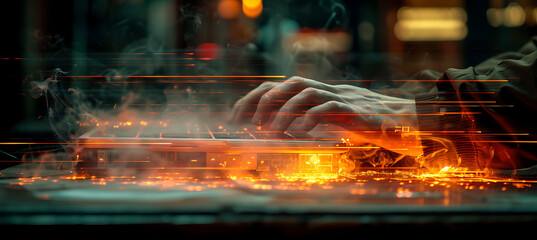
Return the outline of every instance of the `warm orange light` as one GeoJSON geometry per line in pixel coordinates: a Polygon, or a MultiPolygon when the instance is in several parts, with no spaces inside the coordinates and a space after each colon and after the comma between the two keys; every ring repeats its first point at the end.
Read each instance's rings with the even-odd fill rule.
{"type": "Polygon", "coordinates": [[[242,1],[244,6],[251,9],[254,8],[259,7],[257,6],[262,5],[262,1],[260,0],[244,0],[242,1]]]}
{"type": "Polygon", "coordinates": [[[402,41],[456,41],[464,39],[467,35],[468,31],[466,23],[467,19],[467,14],[464,9],[457,7],[446,8],[428,7],[408,7],[406,6],[399,9],[397,13],[397,21],[394,27],[394,32],[397,38],[402,41]]]}
{"type": "Polygon", "coordinates": [[[217,7],[218,12],[221,17],[225,19],[231,19],[235,18],[239,15],[240,11],[240,3],[236,0],[220,0],[217,7]]]}
{"type": "Polygon", "coordinates": [[[135,75],[131,76],[127,76],[130,78],[286,78],[286,76],[284,75],[135,75]]]}
{"type": "Polygon", "coordinates": [[[243,0],[242,3],[242,8],[243,12],[247,17],[252,18],[256,18],[261,14],[263,9],[262,0],[243,0]]]}

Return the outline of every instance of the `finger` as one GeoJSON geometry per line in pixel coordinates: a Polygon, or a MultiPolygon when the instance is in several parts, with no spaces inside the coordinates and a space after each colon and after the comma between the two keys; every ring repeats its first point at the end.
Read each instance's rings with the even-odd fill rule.
{"type": "Polygon", "coordinates": [[[353,128],[358,124],[360,124],[360,115],[362,110],[347,104],[336,101],[330,101],[311,108],[305,113],[301,122],[295,126],[294,126],[292,131],[302,132],[308,132],[312,130],[315,126],[321,122],[329,123],[349,129],[349,128],[353,128]]]}
{"type": "Polygon", "coordinates": [[[305,112],[314,107],[330,101],[344,102],[341,96],[331,92],[324,90],[313,88],[306,88],[298,94],[294,96],[285,103],[280,109],[273,121],[272,121],[270,129],[274,131],[283,131],[287,130],[294,120],[298,117],[302,116],[305,112]]]}
{"type": "Polygon", "coordinates": [[[252,123],[259,125],[265,125],[270,118],[273,112],[277,112],[287,101],[308,87],[330,91],[333,91],[333,87],[324,83],[304,78],[298,77],[293,77],[281,83],[280,83],[269,91],[262,95],[258,103],[256,111],[252,119],[252,123]]]}
{"type": "Polygon", "coordinates": [[[252,115],[256,110],[257,104],[262,96],[271,89],[279,83],[275,82],[263,82],[262,84],[250,92],[235,103],[228,121],[232,123],[239,123],[244,122],[250,119],[252,115]]]}

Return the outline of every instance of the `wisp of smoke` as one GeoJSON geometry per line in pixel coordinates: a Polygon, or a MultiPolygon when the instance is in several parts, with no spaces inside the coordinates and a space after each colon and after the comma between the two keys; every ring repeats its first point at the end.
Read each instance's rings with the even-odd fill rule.
{"type": "Polygon", "coordinates": [[[59,77],[60,76],[68,73],[61,69],[57,68],[50,71],[41,73],[46,75],[43,81],[34,81],[30,82],[31,87],[30,92],[31,96],[35,98],[44,97],[46,104],[48,119],[52,130],[59,142],[66,143],[72,141],[76,136],[78,128],[76,122],[95,120],[94,112],[89,102],[84,95],[80,93],[77,89],[72,88],[64,89],[59,77]]]}

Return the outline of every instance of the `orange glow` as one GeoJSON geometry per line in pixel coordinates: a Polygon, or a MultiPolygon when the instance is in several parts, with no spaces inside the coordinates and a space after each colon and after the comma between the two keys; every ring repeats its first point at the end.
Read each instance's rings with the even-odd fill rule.
{"type": "MultiPolygon", "coordinates": [[[[205,158],[192,157],[184,160],[194,164],[184,168],[192,169],[252,171],[258,171],[259,176],[248,178],[237,173],[217,179],[199,181],[198,179],[186,178],[181,175],[166,175],[159,173],[143,179],[132,176],[125,184],[138,184],[146,186],[157,186],[167,189],[171,186],[186,185],[180,190],[191,191],[203,191],[211,188],[226,187],[234,187],[238,184],[251,189],[261,191],[297,191],[308,191],[315,189],[329,190],[334,188],[335,184],[343,183],[352,184],[379,181],[394,182],[402,187],[396,187],[392,190],[398,198],[413,198],[413,189],[404,186],[412,181],[420,182],[427,187],[433,188],[440,187],[449,188],[458,187],[467,190],[486,190],[488,183],[506,182],[517,188],[533,187],[537,182],[517,182],[512,179],[499,179],[487,176],[485,172],[470,170],[453,166],[440,167],[439,171],[421,169],[417,167],[409,167],[391,175],[381,171],[375,173],[362,169],[355,168],[354,161],[344,155],[337,155],[352,149],[381,149],[377,146],[354,146],[353,138],[336,138],[341,144],[328,150],[315,146],[310,146],[306,149],[298,149],[285,146],[260,147],[252,150],[252,146],[226,147],[226,153],[213,153],[205,158]],[[297,167],[288,171],[283,169],[293,164],[284,163],[285,158],[280,156],[260,159],[257,155],[242,155],[236,154],[244,151],[259,152],[297,153],[296,158],[292,159],[297,167]],[[269,170],[257,170],[267,166],[270,170],[281,166],[282,171],[270,176],[273,182],[265,175],[269,170]],[[226,179],[238,179],[240,180],[223,183],[226,179]],[[240,161],[242,165],[235,165],[240,161]],[[205,161],[209,164],[204,167],[205,161]],[[381,177],[371,177],[375,175],[381,177]]],[[[84,147],[99,149],[104,148],[111,149],[122,147],[137,147],[137,145],[154,145],[144,147],[150,149],[178,149],[178,151],[193,152],[192,147],[174,147],[175,141],[168,139],[164,140],[168,142],[138,142],[134,140],[120,140],[109,141],[96,138],[96,141],[82,140],[78,143],[20,142],[5,142],[0,145],[31,144],[66,144],[87,145],[84,147]]],[[[137,126],[145,127],[151,124],[157,124],[164,127],[173,126],[170,120],[164,121],[123,120],[115,122],[100,122],[103,128],[124,128],[131,129],[137,126]]],[[[409,134],[424,135],[428,133],[467,134],[481,134],[480,131],[471,132],[461,131],[433,131],[425,132],[413,131],[408,125],[395,126],[395,132],[403,132],[409,134]]],[[[375,189],[366,189],[356,185],[352,185],[346,191],[352,195],[361,195],[376,194],[375,189]]],[[[88,176],[95,185],[106,185],[124,176],[119,176],[107,178],[97,178],[93,176],[88,176]]],[[[207,132],[214,140],[216,134],[221,134],[227,132],[223,125],[217,125],[218,130],[213,132],[206,126],[207,132]]],[[[440,103],[495,103],[495,101],[449,101],[440,103]]],[[[98,155],[97,161],[104,165],[112,160],[104,155],[98,155]]],[[[483,133],[483,135],[528,135],[528,133],[483,133]]],[[[77,154],[72,158],[78,161],[92,161],[84,155],[77,154]]],[[[114,162],[125,162],[154,163],[148,156],[146,161],[128,161],[115,159],[114,162]]],[[[23,181],[14,184],[31,184],[36,180],[45,181],[49,179],[32,179],[32,181],[23,181]]],[[[422,114],[429,115],[462,114],[460,112],[422,114]]],[[[537,143],[537,141],[497,141],[500,142],[537,143]]],[[[406,114],[355,114],[359,115],[408,115],[406,114]]],[[[154,166],[145,165],[137,169],[155,169],[154,166]]],[[[71,176],[64,179],[79,179],[85,177],[77,176],[71,176]]],[[[204,127],[192,124],[189,129],[202,128],[204,127]]],[[[409,148],[393,149],[394,150],[408,150],[414,146],[401,146],[409,148]]],[[[241,128],[246,132],[256,130],[253,128],[241,128]]],[[[169,154],[165,153],[164,160],[169,160],[169,154]]],[[[479,112],[468,112],[465,114],[479,114],[479,112]]],[[[271,133],[271,131],[259,131],[258,133],[271,133]]],[[[364,132],[380,133],[376,131],[364,131],[364,132]]],[[[436,101],[429,101],[428,103],[436,103],[436,101]]],[[[98,150],[104,152],[108,150],[98,150]]]]}
{"type": "MultiPolygon", "coordinates": [[[[151,142],[147,143],[147,142],[143,143],[139,142],[86,142],[83,144],[100,145],[170,145],[173,143],[165,142],[155,142],[151,143],[151,142]]],[[[0,142],[0,145],[77,145],[81,143],[66,142],[60,143],[62,142],[0,142]]]]}
{"type": "Polygon", "coordinates": [[[244,7],[249,8],[255,8],[259,6],[260,5],[262,5],[262,0],[244,0],[243,1],[242,0],[244,7]]]}
{"type": "Polygon", "coordinates": [[[297,44],[304,47],[300,51],[313,52],[345,52],[351,50],[352,40],[352,36],[344,31],[332,31],[328,32],[312,31],[302,31],[295,34],[290,34],[288,37],[284,38],[282,42],[284,50],[291,52],[296,51],[297,44]]]}
{"type": "Polygon", "coordinates": [[[286,76],[284,75],[252,75],[248,76],[242,75],[217,75],[213,76],[209,75],[191,75],[187,76],[183,75],[176,75],[172,76],[166,75],[146,75],[144,76],[127,76],[130,78],[209,78],[213,77],[218,78],[286,78],[286,76]]]}
{"type": "MultiPolygon", "coordinates": [[[[428,192],[446,193],[444,205],[450,205],[450,199],[448,190],[473,192],[492,189],[504,191],[535,188],[537,181],[511,178],[501,178],[489,176],[482,172],[474,172],[452,167],[445,167],[437,173],[416,173],[400,171],[391,173],[366,170],[347,176],[339,176],[335,174],[302,174],[276,175],[271,177],[251,176],[244,176],[232,174],[216,178],[196,178],[186,174],[166,174],[140,178],[132,176],[102,177],[75,174],[57,177],[21,177],[8,184],[19,186],[41,184],[64,186],[69,180],[72,185],[86,183],[104,186],[116,187],[120,190],[124,189],[124,185],[134,185],[152,187],[159,190],[198,191],[208,191],[212,189],[237,188],[259,191],[317,191],[349,194],[353,196],[371,196],[388,191],[398,198],[413,198],[415,193],[420,193],[419,189],[428,192]],[[378,182],[392,183],[393,189],[387,189],[379,188],[378,182]]],[[[47,195],[39,197],[47,200],[47,195]]]]}
{"type": "Polygon", "coordinates": [[[263,9],[262,0],[243,0],[242,3],[243,3],[242,8],[243,12],[247,17],[252,18],[257,18],[261,14],[263,9]]]}
{"type": "Polygon", "coordinates": [[[218,12],[221,17],[225,19],[231,19],[235,18],[239,15],[240,11],[240,3],[236,0],[220,0],[217,7],[218,12]]]}
{"type": "Polygon", "coordinates": [[[467,14],[465,10],[461,8],[445,8],[423,7],[408,7],[406,6],[399,9],[397,15],[398,20],[394,27],[394,32],[397,38],[402,41],[456,41],[466,38],[468,31],[466,24],[467,18],[467,14]]]}
{"type": "MultiPolygon", "coordinates": [[[[282,75],[133,75],[129,76],[113,76],[118,78],[122,77],[135,78],[285,78],[288,76],[282,75]]],[[[63,76],[56,76],[63,78],[103,78],[108,76],[98,75],[67,75],[63,76]]]]}

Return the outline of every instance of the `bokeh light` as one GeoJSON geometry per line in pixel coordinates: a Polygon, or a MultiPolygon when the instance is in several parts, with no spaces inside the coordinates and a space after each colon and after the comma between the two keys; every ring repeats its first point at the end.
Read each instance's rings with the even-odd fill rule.
{"type": "Polygon", "coordinates": [[[242,8],[243,12],[247,17],[251,18],[255,18],[259,17],[262,12],[263,8],[262,1],[260,0],[243,0],[242,3],[243,3],[242,8]]]}

